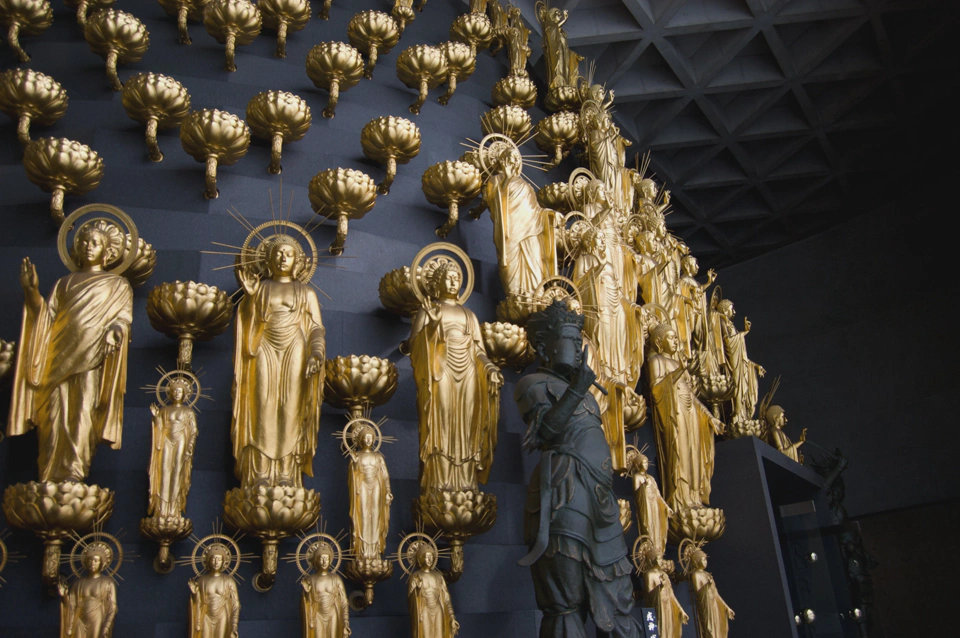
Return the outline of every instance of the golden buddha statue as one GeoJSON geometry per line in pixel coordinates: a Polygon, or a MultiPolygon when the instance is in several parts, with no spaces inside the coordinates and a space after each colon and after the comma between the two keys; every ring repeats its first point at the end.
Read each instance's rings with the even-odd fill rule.
{"type": "Polygon", "coordinates": [[[771,405],[763,411],[764,420],[767,427],[767,442],[793,461],[803,464],[803,457],[800,448],[806,440],[807,428],[802,429],[798,442],[794,443],[784,431],[787,420],[784,409],[778,405],[771,405]]]}
{"type": "Polygon", "coordinates": [[[76,580],[69,584],[62,578],[57,587],[60,598],[60,638],[111,638],[118,609],[115,575],[122,560],[122,550],[116,538],[108,534],[95,533],[79,538],[70,556],[70,565],[76,580]],[[80,568],[76,565],[79,554],[80,568]]]}
{"type": "Polygon", "coordinates": [[[633,489],[640,535],[649,538],[661,556],[666,548],[668,533],[668,520],[673,511],[662,497],[654,477],[649,474],[649,458],[634,446],[627,446],[627,466],[624,474],[628,474],[632,480],[633,489]]]}
{"type": "Polygon", "coordinates": [[[543,53],[547,75],[547,83],[549,88],[561,86],[576,87],[579,76],[579,63],[584,58],[573,51],[569,48],[566,34],[562,27],[569,17],[568,11],[549,6],[544,0],[539,0],[535,7],[537,17],[541,27],[543,43],[543,53]]]}
{"type": "MultiPolygon", "coordinates": [[[[303,638],[346,638],[352,634],[349,616],[349,603],[344,583],[337,570],[342,559],[340,548],[335,539],[326,534],[312,534],[301,543],[309,545],[304,557],[308,565],[300,582],[303,590],[300,607],[303,638]]],[[[299,550],[296,559],[302,561],[299,550]]]]}
{"type": "Polygon", "coordinates": [[[222,535],[214,534],[201,540],[188,561],[192,562],[196,576],[188,581],[190,592],[189,626],[190,638],[237,638],[238,630],[240,607],[237,585],[234,576],[240,560],[239,550],[234,540],[222,535]],[[203,569],[199,571],[196,564],[198,552],[203,569]]]}
{"type": "Polygon", "coordinates": [[[635,544],[634,562],[641,576],[643,606],[655,609],[659,625],[660,635],[664,638],[681,638],[683,625],[688,624],[689,616],[683,609],[676,597],[667,568],[667,562],[650,540],[641,536],[635,544]]]}
{"type": "Polygon", "coordinates": [[[723,346],[723,362],[732,378],[735,387],[732,400],[732,421],[751,421],[755,414],[758,398],[758,376],[763,377],[766,373],[765,369],[748,358],[745,339],[751,328],[751,322],[744,317],[744,331],[738,331],[733,322],[735,314],[734,304],[728,299],[717,300],[713,312],[714,327],[718,326],[723,346]]]}
{"type": "Polygon", "coordinates": [[[152,424],[152,441],[149,471],[149,492],[148,515],[157,518],[180,518],[185,510],[187,497],[191,483],[191,473],[196,439],[198,432],[194,406],[199,394],[199,388],[192,374],[181,371],[168,375],[169,379],[163,388],[168,402],[160,404],[151,404],[152,424]]]}
{"type": "Polygon", "coordinates": [[[694,346],[702,346],[707,333],[707,307],[705,291],[716,280],[716,273],[712,269],[708,271],[706,284],[700,284],[696,279],[698,264],[696,258],[691,255],[684,255],[681,260],[681,274],[674,297],[674,305],[673,314],[675,318],[681,345],[681,350],[685,359],[689,361],[695,349],[702,349],[694,346]]]}
{"type": "Polygon", "coordinates": [[[379,560],[385,551],[390,515],[390,506],[393,500],[389,474],[383,454],[379,452],[382,437],[376,425],[372,421],[362,419],[351,422],[343,432],[349,458],[348,481],[348,492],[350,496],[351,542],[351,553],[356,560],[379,560]]]}
{"type": "Polygon", "coordinates": [[[399,556],[399,562],[409,576],[408,589],[408,604],[412,638],[453,638],[459,631],[460,626],[455,616],[451,600],[443,574],[436,567],[438,550],[432,539],[422,534],[414,534],[421,539],[407,544],[408,536],[401,545],[399,556]],[[408,547],[404,553],[404,545],[408,547]]]}
{"type": "Polygon", "coordinates": [[[509,76],[516,77],[529,77],[526,68],[527,62],[532,52],[529,43],[530,29],[524,24],[520,9],[509,4],[506,13],[507,26],[503,31],[503,39],[505,40],[510,67],[509,76]]]}
{"type": "Polygon", "coordinates": [[[707,570],[707,556],[699,544],[684,539],[679,550],[685,576],[688,581],[694,604],[698,638],[727,638],[729,632],[728,623],[735,618],[734,612],[720,596],[713,576],[707,570]]]}

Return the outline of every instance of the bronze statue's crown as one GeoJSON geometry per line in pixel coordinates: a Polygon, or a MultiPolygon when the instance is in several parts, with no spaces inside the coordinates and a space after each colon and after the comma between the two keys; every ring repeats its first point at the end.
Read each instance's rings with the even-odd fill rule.
{"type": "Polygon", "coordinates": [[[546,335],[551,333],[556,334],[565,326],[574,326],[578,331],[582,331],[584,324],[584,317],[580,314],[570,310],[566,302],[561,300],[554,300],[548,307],[529,316],[526,327],[528,338],[535,347],[541,343],[546,335]]]}

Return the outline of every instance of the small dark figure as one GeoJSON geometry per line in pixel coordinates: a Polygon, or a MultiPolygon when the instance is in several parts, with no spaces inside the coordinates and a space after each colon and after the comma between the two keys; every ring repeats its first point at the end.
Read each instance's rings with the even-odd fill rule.
{"type": "Polygon", "coordinates": [[[585,622],[590,613],[601,635],[617,638],[640,638],[644,632],[630,614],[633,607],[631,571],[617,500],[612,489],[613,477],[610,452],[601,423],[599,404],[588,391],[597,377],[589,367],[582,339],[583,317],[569,310],[565,302],[555,301],[545,310],[531,315],[526,329],[543,367],[518,381],[515,397],[528,428],[523,444],[525,450],[541,449],[541,460],[529,486],[525,515],[525,539],[532,550],[519,564],[531,567],[538,607],[544,612],[539,638],[586,638],[585,622]]]}

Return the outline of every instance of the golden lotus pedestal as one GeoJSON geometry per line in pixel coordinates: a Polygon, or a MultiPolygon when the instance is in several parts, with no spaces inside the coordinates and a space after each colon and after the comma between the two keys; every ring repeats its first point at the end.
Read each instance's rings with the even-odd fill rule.
{"type": "Polygon", "coordinates": [[[752,436],[764,441],[766,440],[766,433],[767,427],[763,420],[757,419],[751,419],[749,420],[734,420],[727,428],[725,435],[725,439],[732,440],[752,436]]]}
{"type": "Polygon", "coordinates": [[[711,542],[721,537],[725,529],[725,516],[722,510],[718,508],[700,507],[695,508],[691,507],[677,511],[670,519],[669,524],[668,537],[671,543],[678,544],[685,539],[700,541],[711,542]]]}
{"type": "Polygon", "coordinates": [[[141,519],[140,524],[141,535],[160,544],[159,551],[153,562],[154,570],[162,574],[170,573],[175,565],[170,550],[171,545],[188,537],[193,532],[193,524],[191,520],[178,515],[177,517],[151,517],[141,519]]]}
{"type": "Polygon", "coordinates": [[[316,525],[321,509],[320,495],[316,491],[301,487],[256,485],[248,488],[236,488],[227,492],[224,502],[224,521],[230,526],[262,540],[262,569],[253,580],[254,588],[260,592],[268,591],[275,582],[278,563],[278,547],[281,540],[316,525]]]}
{"type": "Polygon", "coordinates": [[[378,583],[390,579],[393,574],[393,562],[381,556],[374,558],[367,558],[359,557],[346,563],[344,570],[345,575],[352,581],[362,584],[364,590],[352,592],[349,601],[351,608],[357,611],[365,609],[374,603],[374,586],[378,583]]]}
{"type": "Polygon", "coordinates": [[[472,536],[485,533],[493,527],[497,517],[497,500],[495,496],[476,490],[453,491],[430,488],[422,492],[418,499],[413,502],[413,515],[427,530],[439,530],[448,542],[451,550],[451,569],[444,574],[448,582],[456,582],[464,572],[464,557],[463,546],[465,541],[472,536]]]}
{"type": "Polygon", "coordinates": [[[32,482],[9,485],[4,492],[3,511],[10,525],[32,531],[44,542],[44,554],[42,576],[43,584],[54,588],[60,580],[60,552],[65,540],[73,535],[85,533],[107,520],[113,513],[115,495],[113,491],[99,486],[67,481],[57,483],[48,481],[32,482]]]}

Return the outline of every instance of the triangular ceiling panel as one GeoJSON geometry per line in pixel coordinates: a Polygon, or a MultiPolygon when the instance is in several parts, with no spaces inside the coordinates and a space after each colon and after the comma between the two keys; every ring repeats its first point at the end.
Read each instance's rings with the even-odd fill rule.
{"type": "Polygon", "coordinates": [[[783,72],[765,37],[762,33],[758,33],[747,45],[743,47],[729,63],[725,64],[709,82],[707,86],[711,89],[756,88],[767,86],[779,86],[784,80],[783,72]]]}

